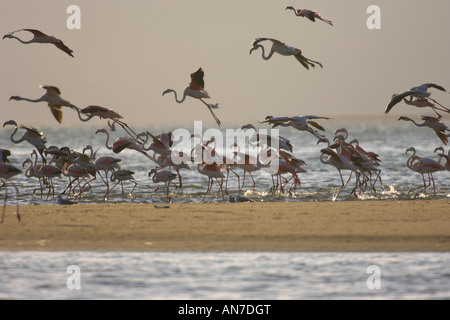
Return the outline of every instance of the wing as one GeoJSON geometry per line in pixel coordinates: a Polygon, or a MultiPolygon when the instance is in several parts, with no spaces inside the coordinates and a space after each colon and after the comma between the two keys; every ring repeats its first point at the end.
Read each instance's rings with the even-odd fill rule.
{"type": "Polygon", "coordinates": [[[324,127],[318,124],[317,122],[309,120],[310,121],[307,121],[309,124],[318,129],[322,131],[326,131],[324,127]]]}
{"type": "Polygon", "coordinates": [[[440,118],[433,117],[431,116],[420,116],[420,118],[424,121],[439,122],[440,118]]]}
{"type": "Polygon", "coordinates": [[[63,120],[63,114],[61,108],[62,107],[59,107],[49,103],[50,104],[48,104],[53,115],[57,121],[61,124],[63,120]]]}
{"type": "Polygon", "coordinates": [[[427,83],[422,85],[419,87],[423,87],[427,89],[431,87],[432,88],[433,88],[446,92],[445,88],[442,87],[442,86],[432,83],[427,83]]]}
{"type": "Polygon", "coordinates": [[[204,89],[204,71],[200,67],[196,72],[192,73],[191,74],[191,81],[190,85],[191,89],[195,90],[204,89]]]}
{"type": "Polygon", "coordinates": [[[282,123],[287,122],[293,120],[293,118],[289,117],[279,117],[273,118],[275,117],[271,117],[267,116],[265,120],[260,123],[271,123],[269,124],[276,123],[282,123]]]}
{"type": "Polygon", "coordinates": [[[402,101],[402,99],[406,97],[411,94],[411,91],[405,91],[405,92],[393,96],[385,111],[385,114],[389,113],[390,110],[397,104],[402,101]]]}
{"type": "Polygon", "coordinates": [[[57,40],[59,41],[53,42],[53,43],[57,48],[63,51],[72,57],[74,57],[73,54],[73,50],[72,50],[65,45],[61,40],[57,40]]]}
{"type": "Polygon", "coordinates": [[[333,159],[334,160],[342,164],[344,163],[337,153],[332,150],[328,148],[326,148],[321,150],[320,151],[320,152],[328,155],[332,157],[333,159]]]}
{"type": "Polygon", "coordinates": [[[46,90],[50,95],[57,96],[61,95],[61,93],[60,89],[54,86],[45,85],[41,85],[40,87],[46,90]]]}
{"type": "Polygon", "coordinates": [[[33,33],[34,36],[41,37],[48,37],[48,35],[38,30],[34,29],[19,29],[12,32],[12,34],[13,34],[17,32],[23,31],[27,31],[33,33]]]}
{"type": "Polygon", "coordinates": [[[442,142],[446,145],[448,144],[448,136],[444,133],[446,132],[435,130],[436,135],[437,135],[442,142]]]}
{"type": "Polygon", "coordinates": [[[277,45],[283,46],[287,45],[286,44],[278,40],[271,38],[257,38],[252,42],[252,46],[254,46],[258,44],[259,42],[266,41],[268,40],[277,45]]]}

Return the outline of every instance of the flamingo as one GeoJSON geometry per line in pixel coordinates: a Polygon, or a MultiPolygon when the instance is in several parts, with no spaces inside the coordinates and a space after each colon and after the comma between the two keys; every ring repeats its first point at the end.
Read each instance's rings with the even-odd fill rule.
{"type": "Polygon", "coordinates": [[[63,41],[53,36],[50,36],[38,30],[34,29],[20,29],[12,32],[3,36],[3,39],[8,38],[13,39],[13,38],[24,44],[37,43],[47,43],[55,45],[57,48],[63,51],[69,55],[69,56],[74,57],[73,54],[73,50],[69,49],[63,42],[63,41]],[[26,31],[33,33],[33,37],[31,40],[25,41],[13,35],[15,32],[26,31]]]}
{"type": "MultiPolygon", "coordinates": [[[[109,189],[108,171],[120,170],[121,168],[119,164],[120,161],[121,163],[121,159],[110,156],[102,156],[100,157],[95,159],[94,165],[95,165],[96,170],[105,184],[107,188],[107,193],[108,195],[109,189]],[[104,171],[105,177],[104,179],[100,172],[100,171],[104,171]]],[[[82,150],[90,149],[92,154],[92,148],[89,144],[82,150]]],[[[90,156],[91,160],[94,157],[90,156]]]]}
{"type": "Polygon", "coordinates": [[[215,163],[211,164],[207,164],[199,163],[197,167],[198,172],[208,177],[208,188],[203,198],[204,200],[206,196],[208,193],[209,195],[212,188],[213,182],[215,178],[219,185],[219,192],[222,192],[222,198],[223,196],[223,191],[222,187],[225,176],[223,172],[226,168],[227,167],[223,164],[219,164],[215,163]],[[218,181],[218,179],[221,179],[221,182],[218,181]]]}
{"type": "Polygon", "coordinates": [[[441,160],[444,159],[446,160],[445,164],[443,164],[443,167],[448,171],[450,171],[450,152],[449,150],[448,155],[445,155],[443,147],[437,147],[434,152],[437,153],[437,151],[441,151],[441,153],[438,153],[438,157],[439,155],[440,157],[439,163],[441,164],[441,160]]]}
{"type": "MultiPolygon", "coordinates": [[[[3,180],[7,181],[11,178],[21,173],[22,171],[16,167],[10,164],[6,163],[0,163],[0,180],[1,178],[3,182],[3,186],[6,189],[4,199],[4,203],[2,215],[0,223],[3,223],[8,195],[8,188],[9,184],[3,180]]],[[[16,215],[19,222],[20,222],[21,218],[19,212],[18,196],[19,194],[18,189],[13,183],[9,183],[15,188],[16,192],[16,198],[17,202],[16,207],[16,215]]]]}
{"type": "Polygon", "coordinates": [[[324,127],[312,120],[321,119],[330,119],[326,117],[322,117],[311,115],[306,116],[282,117],[277,117],[275,118],[271,116],[267,116],[265,120],[260,123],[269,123],[272,128],[279,126],[287,127],[291,126],[300,131],[305,131],[309,132],[319,139],[321,139],[324,137],[319,132],[311,127],[312,126],[318,129],[318,130],[325,131],[324,127]]]}
{"type": "Polygon", "coordinates": [[[316,11],[307,9],[295,9],[295,8],[291,6],[288,6],[284,9],[287,10],[293,10],[296,16],[302,17],[306,17],[307,18],[313,22],[315,22],[315,19],[317,19],[321,20],[326,23],[332,26],[333,26],[333,23],[329,20],[323,19],[320,14],[316,11]]]}
{"type": "Polygon", "coordinates": [[[443,106],[436,101],[434,99],[430,98],[431,94],[427,89],[434,88],[446,92],[445,88],[439,85],[432,83],[426,83],[419,86],[411,88],[411,89],[402,93],[393,95],[391,100],[385,110],[385,114],[388,114],[392,108],[407,97],[410,97],[411,104],[419,107],[426,106],[432,107],[433,110],[439,115],[436,111],[437,110],[445,112],[450,113],[450,109],[443,106]],[[429,99],[438,104],[442,109],[435,106],[427,105],[423,105],[424,100],[419,100],[420,103],[415,104],[413,98],[424,99],[429,99]]]}
{"type": "Polygon", "coordinates": [[[116,123],[120,125],[130,136],[137,140],[138,136],[126,123],[122,121],[123,117],[117,112],[111,109],[95,105],[91,105],[87,107],[80,110],[79,108],[75,108],[78,114],[79,119],[83,122],[87,122],[96,116],[102,119],[108,119],[108,124],[111,129],[111,131],[115,131],[115,127],[113,130],[113,125],[116,123]],[[87,118],[81,118],[81,114],[87,115],[87,118]],[[109,121],[114,121],[111,125],[109,121]]]}
{"type": "Polygon", "coordinates": [[[134,185],[132,189],[130,190],[129,194],[130,196],[137,185],[137,183],[133,177],[132,175],[136,173],[132,171],[125,169],[120,169],[115,171],[114,172],[113,170],[110,178],[111,182],[114,182],[117,178],[117,183],[105,194],[104,198],[107,198],[107,196],[120,182],[122,189],[122,194],[124,194],[123,183],[123,181],[127,181],[126,180],[130,181],[135,184],[134,185]]]}
{"type": "MultiPolygon", "coordinates": [[[[35,158],[34,162],[29,158],[23,161],[22,165],[24,168],[26,164],[31,163],[30,167],[25,171],[25,176],[30,177],[35,177],[39,179],[40,185],[41,197],[42,199],[43,187],[41,181],[42,178],[46,178],[48,181],[44,181],[48,186],[47,200],[51,193],[53,199],[54,195],[54,189],[53,178],[57,177],[61,178],[62,171],[54,165],[50,164],[43,165],[37,163],[37,154],[35,150],[33,150],[30,156],[35,158]]],[[[35,195],[37,188],[33,192],[35,195]]]]}
{"type": "Polygon", "coordinates": [[[117,138],[111,147],[108,145],[109,139],[109,133],[105,130],[107,129],[99,129],[95,132],[96,134],[101,133],[105,133],[107,137],[105,144],[106,148],[113,151],[113,152],[117,154],[121,152],[123,150],[127,148],[128,149],[135,150],[139,152],[144,155],[151,160],[154,161],[154,160],[151,155],[148,154],[143,148],[142,144],[139,143],[133,139],[129,137],[117,138]]]}
{"type": "Polygon", "coordinates": [[[180,174],[180,170],[183,169],[191,170],[190,165],[189,167],[188,160],[189,162],[187,155],[181,151],[179,152],[178,153],[178,158],[174,163],[172,155],[177,153],[173,153],[170,155],[161,155],[155,159],[155,161],[161,168],[168,167],[172,167],[176,172],[179,178],[179,187],[178,185],[179,192],[182,192],[183,188],[182,179],[182,175],[180,174]],[[182,159],[183,159],[180,164],[178,159],[182,159]]]}
{"type": "Polygon", "coordinates": [[[254,125],[250,124],[246,124],[241,127],[241,130],[248,129],[246,130],[251,130],[255,131],[255,133],[250,136],[249,141],[252,142],[256,141],[258,145],[262,142],[264,142],[268,147],[272,147],[271,142],[276,140],[277,142],[278,140],[278,149],[282,149],[286,150],[290,152],[293,152],[293,147],[290,141],[287,139],[283,137],[279,136],[275,137],[270,135],[266,135],[257,133],[256,132],[257,131],[254,125]]]}
{"type": "Polygon", "coordinates": [[[55,118],[59,122],[57,123],[62,123],[63,119],[62,107],[64,106],[69,107],[75,110],[78,110],[78,108],[70,103],[70,102],[61,98],[61,92],[58,87],[53,86],[45,85],[39,87],[46,90],[46,93],[38,99],[31,99],[25,98],[18,96],[11,96],[9,100],[23,101],[36,102],[47,102],[51,112],[55,118]]]}
{"type": "Polygon", "coordinates": [[[177,93],[174,89],[169,89],[165,90],[162,94],[163,96],[168,93],[173,92],[175,96],[175,100],[178,104],[184,102],[185,98],[188,96],[198,99],[204,104],[205,104],[220,128],[221,122],[214,113],[210,105],[203,100],[204,99],[210,98],[209,94],[204,90],[205,83],[204,82],[204,72],[202,68],[199,68],[198,70],[190,75],[191,79],[189,86],[185,88],[182,99],[178,101],[177,93]]]}
{"type": "Polygon", "coordinates": [[[47,148],[46,143],[48,142],[42,132],[35,128],[29,126],[21,125],[20,126],[13,120],[8,120],[3,125],[4,128],[7,125],[12,125],[16,127],[10,137],[11,143],[18,144],[24,141],[26,141],[35,147],[41,156],[43,161],[44,165],[46,165],[46,160],[43,153],[47,148]],[[15,140],[14,136],[19,129],[24,129],[25,131],[21,138],[15,140]]]}
{"type": "Polygon", "coordinates": [[[167,201],[170,202],[169,190],[170,188],[170,183],[177,178],[178,175],[168,170],[164,170],[160,171],[154,168],[148,174],[148,176],[153,179],[151,180],[155,183],[158,183],[163,182],[166,186],[167,197],[167,201]]]}
{"type": "Polygon", "coordinates": [[[407,166],[408,168],[421,174],[423,178],[424,184],[422,191],[426,190],[430,186],[432,181],[433,185],[434,195],[436,195],[436,188],[433,173],[439,171],[443,171],[446,169],[439,162],[429,158],[423,158],[416,155],[416,151],[414,147],[411,147],[406,150],[406,153],[411,152],[413,153],[411,157],[407,160],[407,166]],[[430,184],[426,185],[424,177],[424,173],[428,174],[429,183],[430,184]]]}
{"type": "Polygon", "coordinates": [[[277,53],[284,56],[294,56],[305,68],[309,70],[309,67],[315,68],[317,63],[322,69],[323,67],[321,63],[307,58],[302,55],[302,50],[289,46],[282,42],[278,40],[270,38],[256,38],[252,43],[252,47],[250,50],[250,54],[255,50],[261,47],[262,53],[262,57],[264,60],[268,60],[272,57],[274,53],[277,53]],[[267,41],[268,40],[272,42],[272,46],[268,56],[265,56],[265,50],[263,46],[259,43],[263,41],[267,41]]]}
{"type": "Polygon", "coordinates": [[[9,163],[8,157],[12,155],[11,154],[10,150],[4,149],[0,149],[0,163],[9,163]]]}
{"type": "Polygon", "coordinates": [[[450,130],[444,123],[440,122],[441,117],[421,116],[419,117],[425,122],[421,123],[417,123],[412,119],[408,117],[404,116],[402,116],[397,120],[411,121],[412,123],[418,127],[427,127],[432,129],[436,134],[441,141],[442,141],[446,146],[448,142],[448,138],[445,132],[450,130]]]}

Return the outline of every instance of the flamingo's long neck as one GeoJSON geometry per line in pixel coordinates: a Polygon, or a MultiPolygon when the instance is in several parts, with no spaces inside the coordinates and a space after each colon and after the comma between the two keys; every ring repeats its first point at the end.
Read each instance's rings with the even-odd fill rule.
{"type": "Polygon", "coordinates": [[[175,96],[175,99],[177,103],[181,103],[185,101],[183,100],[185,100],[187,95],[186,96],[186,91],[184,91],[183,96],[181,100],[178,100],[177,92],[176,91],[171,89],[171,90],[166,91],[169,92],[173,92],[175,96]]]}
{"type": "Polygon", "coordinates": [[[275,51],[273,50],[270,51],[268,55],[269,56],[265,56],[265,48],[261,45],[257,45],[254,49],[261,48],[262,52],[262,58],[265,60],[269,60],[273,55],[275,51]]]}
{"type": "Polygon", "coordinates": [[[45,101],[41,98],[43,97],[37,99],[33,99],[25,98],[18,96],[17,95],[14,99],[14,100],[23,101],[34,102],[38,102],[45,101]]]}
{"type": "Polygon", "coordinates": [[[34,39],[34,38],[28,41],[24,41],[17,37],[12,35],[10,38],[12,38],[16,39],[20,42],[24,44],[29,44],[35,42],[34,39]]]}
{"type": "Polygon", "coordinates": [[[18,127],[16,126],[14,131],[13,132],[10,137],[11,142],[13,142],[15,144],[22,143],[20,142],[24,141],[24,137],[23,135],[20,139],[16,140],[14,139],[14,135],[15,135],[18,129],[18,127]]]}

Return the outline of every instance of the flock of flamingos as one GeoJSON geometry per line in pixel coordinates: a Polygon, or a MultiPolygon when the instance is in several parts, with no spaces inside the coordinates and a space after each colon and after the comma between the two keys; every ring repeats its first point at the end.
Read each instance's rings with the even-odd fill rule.
{"type": "MultiPolygon", "coordinates": [[[[60,90],[54,86],[46,85],[44,95],[36,100],[11,95],[11,100],[47,103],[53,116],[61,124],[63,120],[63,106],[76,111],[80,120],[85,122],[95,117],[106,119],[111,130],[116,130],[115,125],[120,126],[128,136],[116,139],[110,146],[108,130],[98,129],[96,134],[104,134],[106,138],[106,147],[116,155],[125,149],[131,149],[144,155],[157,165],[148,174],[152,182],[165,184],[168,202],[170,200],[170,184],[179,192],[183,189],[181,169],[188,168],[195,152],[207,154],[211,161],[197,163],[198,172],[208,177],[208,187],[205,196],[211,193],[214,180],[219,184],[219,192],[228,194],[227,187],[229,172],[235,174],[238,180],[239,192],[236,198],[230,196],[229,201],[242,201],[249,200],[241,196],[247,173],[252,180],[255,189],[255,181],[252,173],[269,165],[238,151],[234,152],[235,158],[227,159],[216,151],[212,141],[200,141],[190,154],[178,154],[187,160],[181,164],[173,162],[172,137],[171,132],[154,135],[149,132],[137,133],[125,122],[120,114],[110,109],[94,105],[81,109],[62,98],[60,90]],[[237,172],[238,168],[243,171],[243,178],[237,172]]],[[[58,195],[58,204],[72,204],[71,197],[75,200],[91,188],[90,181],[99,175],[106,186],[105,201],[116,186],[128,180],[136,184],[133,178],[134,172],[120,168],[120,158],[112,156],[97,157],[89,145],[81,153],[66,147],[46,146],[47,142],[42,132],[30,126],[16,124],[14,120],[4,122],[3,127],[10,126],[14,128],[9,139],[15,144],[25,142],[34,146],[31,157],[24,160],[21,169],[9,163],[10,150],[0,149],[0,179],[5,190],[4,205],[1,222],[3,221],[8,195],[8,186],[14,186],[18,197],[18,189],[9,179],[20,174],[39,179],[40,187],[33,191],[50,200],[55,194],[52,178],[63,175],[69,178],[68,186],[58,195]],[[22,137],[16,138],[17,132],[22,132],[22,137]]],[[[322,143],[328,145],[321,150],[320,161],[324,164],[334,166],[339,173],[341,185],[335,199],[340,195],[355,173],[355,183],[351,193],[357,196],[357,192],[376,192],[376,183],[382,186],[381,171],[381,161],[376,153],[364,150],[356,140],[347,141],[348,133],[345,129],[336,130],[333,141],[328,140],[319,132],[326,130],[316,121],[329,119],[327,117],[312,116],[278,117],[268,116],[260,123],[269,125],[273,128],[279,126],[290,127],[313,134],[317,139],[317,144],[322,143]],[[342,170],[351,172],[347,180],[343,179],[342,170]]],[[[402,115],[399,120],[410,121],[418,127],[427,127],[434,131],[441,142],[447,145],[450,130],[442,121],[441,111],[450,114],[450,110],[431,97],[430,88],[446,92],[443,86],[432,83],[426,83],[392,96],[385,110],[386,115],[395,105],[402,103],[421,108],[432,108],[436,116],[421,116],[422,124],[402,115]]],[[[295,157],[289,139],[277,136],[279,148],[264,147],[265,152],[275,152],[278,171],[272,174],[271,192],[290,193],[301,184],[297,173],[304,172],[304,161],[295,157]]],[[[450,170],[450,152],[446,155],[443,146],[434,150],[440,157],[439,161],[418,156],[412,146],[405,153],[412,153],[406,164],[408,168],[421,174],[423,182],[418,194],[432,185],[435,191],[433,173],[437,171],[450,170]]],[[[261,49],[263,60],[269,60],[275,53],[285,56],[293,56],[307,70],[318,66],[323,67],[321,63],[305,57],[300,49],[289,46],[278,40],[270,38],[255,38],[249,53],[261,49]],[[270,43],[271,47],[267,56],[263,43],[270,43]]],[[[179,100],[176,90],[168,89],[161,94],[174,93],[176,103],[183,103],[187,97],[197,99],[206,106],[220,128],[221,123],[213,110],[217,106],[203,101],[211,97],[205,92],[204,71],[200,68],[190,75],[191,81],[179,100]]],[[[3,39],[15,39],[24,44],[37,43],[52,44],[73,58],[73,52],[61,40],[34,29],[20,29],[4,35],[3,39]],[[30,32],[34,37],[27,41],[20,39],[16,34],[30,32]]],[[[322,18],[317,11],[285,7],[300,17],[304,17],[314,22],[318,19],[332,26],[333,22],[322,18]]],[[[241,128],[256,131],[251,138],[257,144],[263,141],[253,125],[249,124],[241,128]]],[[[17,204],[17,217],[20,222],[20,217],[17,204]]]]}

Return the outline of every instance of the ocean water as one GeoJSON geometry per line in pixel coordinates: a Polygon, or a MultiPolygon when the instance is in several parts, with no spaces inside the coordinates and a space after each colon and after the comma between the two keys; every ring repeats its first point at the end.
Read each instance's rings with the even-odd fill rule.
{"type": "Polygon", "coordinates": [[[234,252],[230,253],[122,252],[0,252],[0,299],[107,299],[188,300],[286,300],[313,299],[373,299],[396,300],[419,299],[450,299],[450,253],[310,253],[234,252]]]}
{"type": "MultiPolygon", "coordinates": [[[[23,251],[18,252],[0,251],[0,299],[253,299],[450,299],[450,253],[356,253],[220,252],[212,253],[174,252],[60,252],[23,251]],[[377,274],[376,282],[381,288],[369,288],[368,279],[377,274]],[[78,282],[81,288],[73,287],[78,282]]],[[[381,176],[384,187],[375,193],[362,194],[357,198],[350,194],[354,181],[344,190],[337,200],[363,201],[367,200],[450,199],[449,171],[434,173],[436,184],[436,196],[429,190],[416,196],[408,190],[422,185],[422,176],[406,168],[406,148],[415,147],[419,156],[438,159],[433,149],[443,145],[432,131],[387,120],[373,120],[348,122],[331,121],[323,123],[327,128],[326,137],[331,140],[336,130],[345,127],[349,133],[349,140],[356,138],[364,149],[378,153],[382,161],[381,176]]],[[[328,201],[333,199],[340,185],[340,180],[335,168],[319,163],[320,149],[326,145],[317,145],[315,136],[288,128],[281,128],[280,134],[291,141],[294,147],[294,155],[307,163],[307,172],[300,174],[301,186],[292,194],[272,194],[269,190],[272,185],[271,176],[257,176],[255,192],[250,180],[246,181],[245,195],[256,201],[328,201]]],[[[157,185],[150,180],[148,173],[156,164],[135,151],[126,150],[117,155],[105,148],[105,136],[94,134],[98,127],[53,128],[41,128],[48,140],[47,145],[64,146],[80,151],[89,143],[97,152],[97,156],[111,155],[122,159],[121,168],[133,170],[137,185],[132,195],[128,194],[133,184],[124,182],[124,194],[118,186],[109,197],[109,203],[161,203],[167,201],[163,185],[157,185]]],[[[182,170],[184,193],[171,195],[171,202],[224,202],[227,198],[214,194],[203,199],[207,186],[207,178],[199,174],[194,165],[191,170],[182,170]]],[[[56,204],[56,199],[33,195],[33,190],[39,186],[38,180],[20,175],[11,180],[19,189],[18,204],[56,204]]],[[[34,149],[28,143],[13,144],[8,140],[13,128],[5,127],[0,130],[0,147],[12,150],[11,163],[19,167],[34,149]]],[[[92,184],[92,189],[84,193],[77,201],[81,203],[102,203],[106,187],[98,177],[92,184]]],[[[166,132],[177,128],[134,127],[139,132],[148,130],[155,134],[166,132]]],[[[56,194],[61,193],[68,184],[67,177],[54,180],[56,194]]],[[[229,193],[237,194],[237,179],[230,175],[229,193]]],[[[14,189],[9,188],[8,205],[15,205],[14,189]]],[[[112,139],[126,134],[119,128],[111,133],[112,139]]]]}
{"type": "MultiPolygon", "coordinates": [[[[406,148],[415,147],[419,156],[440,160],[433,150],[438,147],[444,147],[447,154],[449,148],[442,143],[430,128],[418,128],[409,123],[381,120],[352,121],[324,120],[320,121],[326,128],[325,136],[332,141],[336,129],[347,128],[349,135],[347,142],[357,138],[360,145],[367,151],[378,153],[382,162],[380,168],[383,188],[377,183],[375,192],[360,193],[358,198],[351,194],[355,181],[354,176],[337,200],[415,199],[419,198],[446,199],[450,197],[450,176],[448,171],[434,173],[436,185],[436,197],[431,188],[422,193],[409,192],[412,188],[423,186],[421,175],[408,169],[405,164],[411,153],[405,154],[406,148]]],[[[322,164],[319,160],[320,150],[327,146],[322,143],[318,145],[317,140],[313,135],[290,128],[281,128],[278,134],[290,140],[294,148],[293,155],[305,161],[307,172],[298,174],[302,185],[292,193],[272,194],[269,189],[274,185],[269,174],[255,174],[256,187],[254,191],[252,181],[247,174],[244,190],[245,195],[256,201],[324,201],[333,200],[341,184],[337,170],[332,166],[322,164]]],[[[132,170],[137,185],[132,194],[129,194],[134,184],[130,182],[124,182],[123,193],[119,184],[112,192],[108,200],[112,203],[149,203],[166,201],[166,191],[163,183],[155,184],[148,176],[149,171],[157,165],[141,154],[133,150],[125,150],[116,155],[105,147],[106,135],[94,133],[100,127],[80,126],[78,127],[57,127],[39,128],[47,138],[47,146],[67,147],[80,152],[88,143],[97,151],[96,157],[107,155],[120,158],[122,168],[132,170]]],[[[183,180],[183,193],[172,193],[171,202],[179,202],[226,201],[226,197],[218,193],[218,185],[214,183],[212,193],[203,199],[208,183],[207,177],[198,173],[196,165],[192,164],[191,170],[181,169],[183,180]]],[[[40,186],[37,178],[28,178],[21,175],[10,179],[19,189],[19,204],[56,204],[56,197],[39,197],[39,191],[33,195],[33,191],[40,186]]],[[[14,128],[9,126],[0,129],[0,147],[12,150],[11,163],[21,168],[25,159],[30,158],[33,147],[26,142],[14,144],[8,139],[14,128]]],[[[81,198],[76,200],[82,203],[102,203],[107,188],[98,176],[91,184],[92,188],[82,194],[81,198]]],[[[53,179],[56,195],[64,191],[69,182],[67,177],[53,179]]],[[[171,131],[178,128],[133,127],[136,132],[150,131],[154,134],[171,131]]],[[[238,194],[238,180],[234,174],[230,173],[228,188],[229,193],[238,194]]],[[[111,132],[110,145],[115,138],[127,136],[123,129],[118,127],[117,131],[111,132]]],[[[217,145],[218,154],[225,154],[227,146],[225,141],[224,145],[217,145]]],[[[239,169],[235,170],[241,177],[241,184],[243,171],[239,169]]],[[[184,129],[194,132],[193,125],[184,129]]],[[[344,179],[348,178],[348,172],[343,171],[344,179]]],[[[257,129],[269,129],[268,126],[261,126],[257,129]]],[[[14,199],[11,195],[9,204],[13,204],[14,199]]],[[[14,193],[14,189],[10,188],[10,195],[14,193]]],[[[206,126],[202,133],[208,133],[206,126]]],[[[105,121],[105,129],[109,129],[105,121]]]]}

